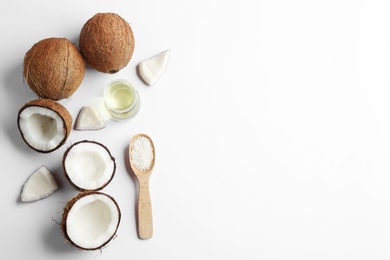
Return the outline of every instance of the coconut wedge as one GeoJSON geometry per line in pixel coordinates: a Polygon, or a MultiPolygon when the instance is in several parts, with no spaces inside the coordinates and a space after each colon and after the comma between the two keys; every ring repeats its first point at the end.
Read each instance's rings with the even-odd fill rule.
{"type": "Polygon", "coordinates": [[[103,145],[94,141],[84,140],[76,143],[69,147],[64,154],[63,161],[63,167],[65,176],[74,187],[79,190],[84,190],[95,191],[104,188],[113,178],[115,173],[116,167],[115,159],[111,155],[108,149],[103,145]]]}
{"type": "Polygon", "coordinates": [[[82,192],[77,195],[66,204],[64,211],[61,226],[65,238],[73,245],[84,250],[93,250],[100,249],[113,239],[120,223],[121,215],[120,209],[114,198],[106,194],[98,192],[82,192]]]}
{"type": "Polygon", "coordinates": [[[28,179],[24,185],[21,195],[21,202],[31,202],[39,200],[47,197],[53,193],[58,187],[57,183],[54,177],[46,166],[42,166],[36,170],[28,179]]]}
{"type": "Polygon", "coordinates": [[[65,143],[71,131],[72,121],[72,117],[66,108],[59,103],[50,99],[39,99],[28,102],[19,111],[17,121],[19,130],[23,139],[28,146],[36,151],[43,153],[49,153],[57,149],[65,143]]]}
{"type": "Polygon", "coordinates": [[[170,50],[166,50],[166,51],[160,53],[154,56],[149,59],[143,61],[138,65],[139,73],[141,77],[144,81],[146,83],[149,85],[154,85],[164,73],[168,65],[169,58],[170,54],[170,50]]]}
{"type": "Polygon", "coordinates": [[[79,113],[75,124],[75,129],[78,130],[98,130],[104,128],[105,126],[104,120],[100,117],[99,113],[92,107],[82,107],[82,108],[79,113]]]}

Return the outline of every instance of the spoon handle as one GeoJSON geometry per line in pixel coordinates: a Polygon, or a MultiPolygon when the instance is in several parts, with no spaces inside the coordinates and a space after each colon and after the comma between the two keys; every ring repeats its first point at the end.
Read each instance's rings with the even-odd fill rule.
{"type": "Polygon", "coordinates": [[[138,213],[138,234],[141,239],[147,239],[151,238],[153,234],[153,230],[152,211],[150,194],[149,189],[149,180],[145,180],[147,181],[139,181],[139,190],[138,213]]]}

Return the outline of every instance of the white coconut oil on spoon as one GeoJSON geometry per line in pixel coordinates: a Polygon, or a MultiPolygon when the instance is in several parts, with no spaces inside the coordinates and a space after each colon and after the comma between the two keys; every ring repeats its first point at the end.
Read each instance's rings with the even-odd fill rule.
{"type": "Polygon", "coordinates": [[[153,229],[152,210],[150,194],[149,189],[149,180],[154,166],[155,160],[155,152],[154,145],[152,139],[148,135],[144,134],[136,134],[132,139],[130,143],[129,150],[129,155],[130,165],[133,171],[137,178],[138,182],[138,190],[139,194],[138,199],[138,232],[139,238],[144,239],[148,239],[152,237],[153,233],[153,229]]]}

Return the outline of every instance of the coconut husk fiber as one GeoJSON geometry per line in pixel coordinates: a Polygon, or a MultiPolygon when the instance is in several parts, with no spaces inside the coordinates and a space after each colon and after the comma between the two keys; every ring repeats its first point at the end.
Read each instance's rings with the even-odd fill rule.
{"type": "Polygon", "coordinates": [[[100,72],[112,74],[117,72],[127,66],[133,54],[135,45],[133,32],[128,22],[117,14],[113,13],[98,13],[88,20],[84,25],[80,33],[79,45],[82,54],[86,62],[92,67],[100,72]]]}
{"type": "Polygon", "coordinates": [[[41,98],[58,100],[70,97],[79,87],[84,77],[85,71],[85,62],[80,52],[74,43],[65,38],[48,38],[40,41],[33,45],[31,49],[25,54],[24,61],[23,75],[25,81],[34,92],[41,98]]]}

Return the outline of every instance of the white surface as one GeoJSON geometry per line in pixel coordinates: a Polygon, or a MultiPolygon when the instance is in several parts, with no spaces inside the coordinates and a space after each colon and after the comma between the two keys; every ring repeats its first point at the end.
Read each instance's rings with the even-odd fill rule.
{"type": "Polygon", "coordinates": [[[2,206],[0,255],[2,259],[316,259],[390,259],[390,225],[390,7],[387,1],[366,0],[294,1],[173,1],[114,1],[100,0],[70,1],[1,1],[1,24],[2,46],[0,50],[1,146],[2,180],[0,202],[2,206]],[[135,31],[136,47],[131,63],[116,75],[107,75],[88,69],[82,84],[71,100],[63,102],[75,118],[81,107],[100,101],[105,85],[117,78],[126,78],[136,86],[140,94],[142,105],[137,117],[125,122],[107,122],[107,127],[96,132],[73,131],[66,145],[51,154],[44,155],[34,152],[23,143],[16,126],[18,108],[36,96],[22,81],[22,64],[24,55],[35,42],[47,37],[66,37],[76,42],[82,25],[97,12],[116,12],[125,18],[135,31]],[[103,191],[115,197],[121,207],[122,218],[116,239],[100,253],[79,251],[66,244],[54,220],[60,221],[63,204],[76,193],[64,179],[61,167],[62,155],[68,145],[83,139],[91,139],[105,143],[117,160],[117,173],[113,180],[103,191]],[[156,165],[150,183],[154,221],[154,237],[143,242],[137,238],[135,219],[136,186],[134,178],[128,174],[127,148],[130,138],[141,131],[150,135],[156,146],[156,165]],[[19,198],[23,184],[30,174],[43,164],[53,171],[60,185],[59,190],[45,200],[22,205],[19,198]],[[166,49],[171,49],[170,61],[166,72],[155,86],[146,86],[137,76],[135,67],[139,62],[166,49]]]}

